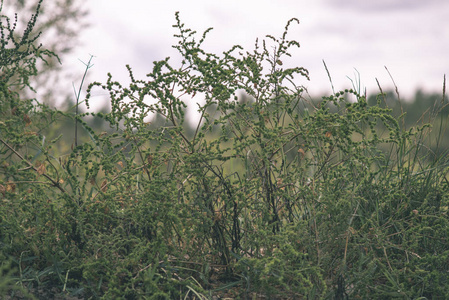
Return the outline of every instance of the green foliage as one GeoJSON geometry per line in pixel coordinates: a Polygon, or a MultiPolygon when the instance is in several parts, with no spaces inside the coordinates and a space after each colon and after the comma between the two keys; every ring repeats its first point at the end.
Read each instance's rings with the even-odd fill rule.
{"type": "MultiPolygon", "coordinates": [[[[37,45],[41,43],[45,44],[45,48],[53,52],[58,54],[58,56],[46,56],[44,61],[36,60],[36,68],[39,76],[33,76],[29,78],[31,85],[36,88],[39,94],[39,102],[51,105],[58,103],[70,103],[72,98],[72,90],[66,88],[67,84],[65,80],[69,79],[68,77],[67,68],[63,69],[61,61],[68,62],[64,59],[80,42],[78,37],[81,30],[86,27],[86,9],[85,0],[54,0],[50,1],[30,0],[17,0],[13,1],[7,0],[2,10],[2,14],[9,16],[14,19],[15,27],[15,36],[20,38],[20,34],[28,26],[29,16],[36,12],[36,7],[39,6],[39,16],[36,21],[30,34],[36,36],[39,32],[39,36],[33,43],[37,45]]],[[[10,86],[10,89],[19,93],[21,98],[34,97],[35,92],[25,89],[21,89],[10,86]]]]}
{"type": "MultiPolygon", "coordinates": [[[[109,112],[84,112],[73,117],[8,91],[12,84],[28,85],[28,78],[35,75],[35,60],[54,53],[32,46],[35,40],[26,31],[18,48],[12,34],[3,35],[8,42],[2,42],[2,72],[9,74],[2,83],[0,133],[1,258],[14,262],[1,287],[12,295],[11,279],[38,296],[43,289],[85,298],[168,299],[180,298],[207,299],[219,295],[241,298],[257,297],[311,299],[447,297],[448,237],[448,218],[449,196],[447,151],[433,151],[423,145],[432,132],[432,126],[405,127],[386,105],[386,94],[379,94],[375,102],[353,90],[345,90],[315,101],[308,98],[302,86],[309,73],[302,67],[288,68],[282,67],[299,43],[288,39],[288,28],[299,20],[289,20],[280,38],[269,35],[250,52],[237,45],[219,56],[201,49],[209,29],[198,38],[195,32],[185,27],[176,13],[177,49],[183,60],[180,66],[171,66],[169,57],[156,63],[146,79],[136,79],[128,65],[131,82],[127,87],[109,77],[106,83],[91,83],[85,101],[89,105],[91,90],[99,88],[109,92],[110,108],[109,112]],[[86,137],[76,141],[70,150],[63,147],[62,138],[48,139],[60,123],[68,120],[79,124],[86,137]],[[197,99],[199,116],[193,126],[186,114],[187,102],[197,99]],[[104,131],[89,126],[87,120],[93,116],[111,127],[104,131]]],[[[440,133],[447,125],[439,116],[445,106],[443,96],[440,109],[433,113],[431,121],[438,120],[440,133]]],[[[15,28],[3,17],[2,30],[10,32],[15,28]]],[[[31,29],[36,21],[34,16],[28,25],[31,29]]]]}

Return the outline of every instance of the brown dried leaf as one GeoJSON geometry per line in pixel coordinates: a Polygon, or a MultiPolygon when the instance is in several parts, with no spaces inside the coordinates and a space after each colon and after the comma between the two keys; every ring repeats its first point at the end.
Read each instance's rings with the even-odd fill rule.
{"type": "Polygon", "coordinates": [[[32,122],[30,117],[26,114],[25,114],[23,118],[24,121],[26,126],[32,125],[31,124],[32,122]]]}
{"type": "Polygon", "coordinates": [[[16,189],[16,185],[12,182],[8,182],[6,187],[6,191],[10,193],[14,193],[16,189]]]}
{"type": "Polygon", "coordinates": [[[37,169],[37,173],[40,175],[42,175],[46,173],[46,168],[44,164],[42,162],[42,165],[41,163],[37,169]]]}
{"type": "Polygon", "coordinates": [[[101,184],[101,190],[102,192],[106,192],[107,190],[107,188],[108,182],[105,178],[101,184]]]}

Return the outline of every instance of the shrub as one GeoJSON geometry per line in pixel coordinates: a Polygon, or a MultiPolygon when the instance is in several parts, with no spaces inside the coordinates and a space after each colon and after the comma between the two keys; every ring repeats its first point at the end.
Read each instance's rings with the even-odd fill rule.
{"type": "MultiPolygon", "coordinates": [[[[63,139],[47,140],[52,128],[70,115],[47,107],[34,100],[19,99],[7,90],[13,79],[26,86],[26,76],[33,76],[33,63],[41,54],[54,55],[35,46],[25,31],[22,45],[12,49],[7,42],[2,44],[3,71],[12,75],[2,82],[0,134],[1,141],[1,257],[13,260],[15,280],[32,292],[53,288],[55,292],[97,298],[157,299],[183,297],[207,298],[219,293],[243,297],[262,295],[277,298],[406,298],[447,296],[441,286],[447,284],[448,218],[447,151],[431,158],[423,143],[431,127],[404,128],[383,103],[383,94],[379,94],[377,103],[369,103],[359,91],[345,90],[315,101],[307,97],[302,81],[308,79],[308,71],[302,67],[284,68],[292,49],[300,44],[288,39],[288,28],[299,20],[290,20],[280,38],[269,35],[250,52],[237,45],[219,56],[201,49],[209,29],[198,39],[195,31],[187,29],[176,13],[177,49],[182,57],[182,65],[171,67],[169,58],[156,62],[146,79],[136,79],[127,65],[131,83],[125,87],[110,76],[105,84],[94,82],[89,86],[85,100],[88,106],[93,88],[101,88],[109,92],[110,112],[104,113],[86,112],[72,116],[73,123],[78,122],[88,138],[75,143],[69,153],[61,154],[63,139]],[[192,127],[186,115],[187,101],[202,98],[198,105],[199,118],[192,127]],[[104,120],[111,127],[107,130],[90,127],[86,120],[91,116],[104,120]],[[19,49],[27,44],[28,54],[22,57],[19,49]]],[[[2,29],[13,30],[6,19],[2,29]]],[[[28,26],[33,26],[37,13],[28,26]]]]}

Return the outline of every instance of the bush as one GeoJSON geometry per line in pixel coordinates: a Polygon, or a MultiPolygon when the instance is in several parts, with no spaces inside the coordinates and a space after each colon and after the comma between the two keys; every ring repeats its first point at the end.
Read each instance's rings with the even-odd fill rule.
{"type": "MultiPolygon", "coordinates": [[[[110,76],[106,83],[91,83],[85,100],[88,106],[93,88],[109,91],[110,111],[106,113],[85,112],[74,116],[42,105],[35,99],[20,99],[7,88],[13,84],[27,85],[27,77],[35,75],[33,67],[36,59],[53,54],[33,45],[37,40],[24,33],[21,43],[15,44],[9,20],[2,17],[2,31],[9,32],[2,44],[1,118],[0,122],[1,258],[13,261],[11,273],[16,282],[38,296],[41,289],[52,290],[56,293],[87,298],[168,299],[180,297],[206,299],[213,296],[291,298],[391,298],[446,297],[448,255],[448,210],[447,151],[436,156],[423,145],[432,127],[404,128],[383,103],[384,95],[379,93],[376,103],[368,103],[365,96],[354,90],[345,90],[316,101],[307,97],[301,81],[308,79],[308,71],[302,67],[284,68],[292,49],[300,44],[287,38],[288,28],[299,20],[290,19],[281,38],[269,36],[248,53],[238,45],[220,55],[206,52],[201,47],[209,29],[197,40],[196,32],[186,28],[176,13],[177,49],[182,57],[182,65],[171,67],[169,58],[155,63],[146,79],[136,79],[127,65],[131,83],[125,87],[110,76]],[[87,136],[68,148],[63,138],[50,139],[56,127],[68,119],[80,124],[87,136]],[[199,118],[192,127],[185,113],[189,99],[203,99],[198,106],[199,118]],[[86,120],[92,116],[109,123],[110,129],[91,128],[86,120]]],[[[28,24],[32,28],[39,11],[28,24]]]]}

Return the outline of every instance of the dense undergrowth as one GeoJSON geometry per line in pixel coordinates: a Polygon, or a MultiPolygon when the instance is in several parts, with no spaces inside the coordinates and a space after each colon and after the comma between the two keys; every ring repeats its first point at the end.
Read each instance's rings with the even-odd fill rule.
{"type": "Polygon", "coordinates": [[[360,91],[345,90],[312,102],[302,86],[309,76],[305,68],[282,68],[291,48],[300,46],[287,38],[288,27],[299,21],[290,19],[281,38],[269,36],[248,53],[238,45],[218,56],[200,48],[208,31],[199,37],[176,18],[178,31],[176,47],[183,59],[181,66],[173,67],[168,59],[156,63],[146,79],[136,79],[128,66],[131,83],[125,87],[110,76],[106,83],[91,83],[85,100],[88,105],[91,91],[98,87],[109,92],[110,112],[86,112],[75,115],[45,106],[36,99],[22,99],[16,88],[28,87],[28,77],[36,75],[35,61],[54,54],[39,47],[31,34],[37,15],[19,39],[10,20],[1,16],[0,155],[0,294],[18,298],[70,297],[116,299],[210,299],[215,296],[242,299],[390,299],[443,299],[449,297],[449,218],[448,152],[439,143],[447,126],[447,99],[444,94],[428,114],[428,122],[409,128],[387,106],[385,93],[369,100],[360,91]],[[64,146],[64,137],[57,134],[66,120],[79,124],[80,135],[71,148],[64,146]],[[186,116],[186,102],[198,101],[199,118],[193,128],[186,116]],[[99,130],[87,124],[92,115],[108,123],[108,129],[99,130]]]}

